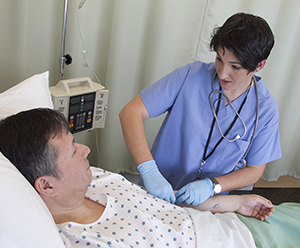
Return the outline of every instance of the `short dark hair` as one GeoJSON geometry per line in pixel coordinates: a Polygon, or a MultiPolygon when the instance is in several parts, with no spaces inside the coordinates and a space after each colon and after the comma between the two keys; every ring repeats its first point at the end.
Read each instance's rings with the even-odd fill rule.
{"type": "Polygon", "coordinates": [[[250,71],[254,71],[260,61],[267,59],[274,45],[274,36],[271,29],[266,21],[262,18],[251,14],[241,13],[237,13],[228,18],[222,26],[214,29],[211,37],[210,46],[211,51],[217,51],[218,47],[226,48],[234,54],[241,62],[244,68],[250,71]]]}
{"type": "Polygon", "coordinates": [[[0,150],[4,156],[8,158],[13,164],[25,177],[31,184],[33,186],[36,179],[41,176],[46,175],[50,175],[59,178],[59,173],[56,162],[59,150],[49,143],[50,140],[62,134],[63,130],[68,131],[68,124],[64,116],[59,112],[49,109],[43,108],[39,108],[21,112],[15,115],[8,117],[0,122],[0,150]]]}

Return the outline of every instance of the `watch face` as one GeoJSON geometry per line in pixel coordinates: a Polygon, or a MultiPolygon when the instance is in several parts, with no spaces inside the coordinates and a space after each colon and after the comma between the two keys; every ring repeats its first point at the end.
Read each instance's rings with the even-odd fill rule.
{"type": "Polygon", "coordinates": [[[219,194],[221,191],[221,185],[220,184],[216,184],[214,187],[214,190],[216,194],[219,194]]]}

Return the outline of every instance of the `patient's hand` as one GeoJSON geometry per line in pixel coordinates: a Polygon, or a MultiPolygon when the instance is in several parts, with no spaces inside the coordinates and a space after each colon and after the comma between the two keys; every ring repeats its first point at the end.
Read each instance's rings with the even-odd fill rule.
{"type": "Polygon", "coordinates": [[[236,212],[241,214],[245,216],[256,218],[259,220],[264,220],[270,216],[274,210],[273,204],[267,199],[261,196],[257,195],[252,195],[246,194],[248,195],[220,195],[214,196],[210,198],[203,203],[196,206],[181,204],[178,206],[185,207],[190,207],[201,211],[205,211],[209,210],[213,213],[236,212]]]}
{"type": "Polygon", "coordinates": [[[269,217],[272,213],[274,209],[273,205],[270,201],[263,197],[258,195],[241,195],[239,201],[239,206],[236,212],[241,214],[245,216],[248,216],[256,218],[260,220],[264,220],[269,217]]]}

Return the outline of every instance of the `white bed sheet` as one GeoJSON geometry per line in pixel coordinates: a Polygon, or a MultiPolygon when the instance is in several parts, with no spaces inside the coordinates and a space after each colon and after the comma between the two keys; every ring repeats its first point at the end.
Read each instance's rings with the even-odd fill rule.
{"type": "Polygon", "coordinates": [[[207,247],[230,248],[256,248],[255,243],[252,235],[248,228],[239,220],[235,213],[226,213],[218,214],[220,213],[213,214],[208,211],[201,212],[201,211],[190,208],[186,208],[190,214],[193,220],[196,232],[197,247],[207,247]]]}

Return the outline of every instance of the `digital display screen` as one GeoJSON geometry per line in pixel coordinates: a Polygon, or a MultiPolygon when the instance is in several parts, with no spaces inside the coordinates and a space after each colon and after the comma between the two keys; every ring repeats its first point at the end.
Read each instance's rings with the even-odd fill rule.
{"type": "Polygon", "coordinates": [[[93,110],[93,108],[94,102],[87,102],[89,103],[85,103],[83,107],[85,107],[83,109],[84,111],[93,110]]]}
{"type": "Polygon", "coordinates": [[[81,97],[79,96],[74,96],[76,97],[71,97],[70,100],[70,104],[73,104],[80,103],[80,101],[81,97]]]}
{"type": "Polygon", "coordinates": [[[84,96],[85,101],[93,101],[94,99],[94,95],[96,94],[89,94],[84,96]]]}
{"type": "Polygon", "coordinates": [[[69,115],[72,115],[80,112],[80,105],[72,105],[74,106],[70,106],[69,115]]]}

